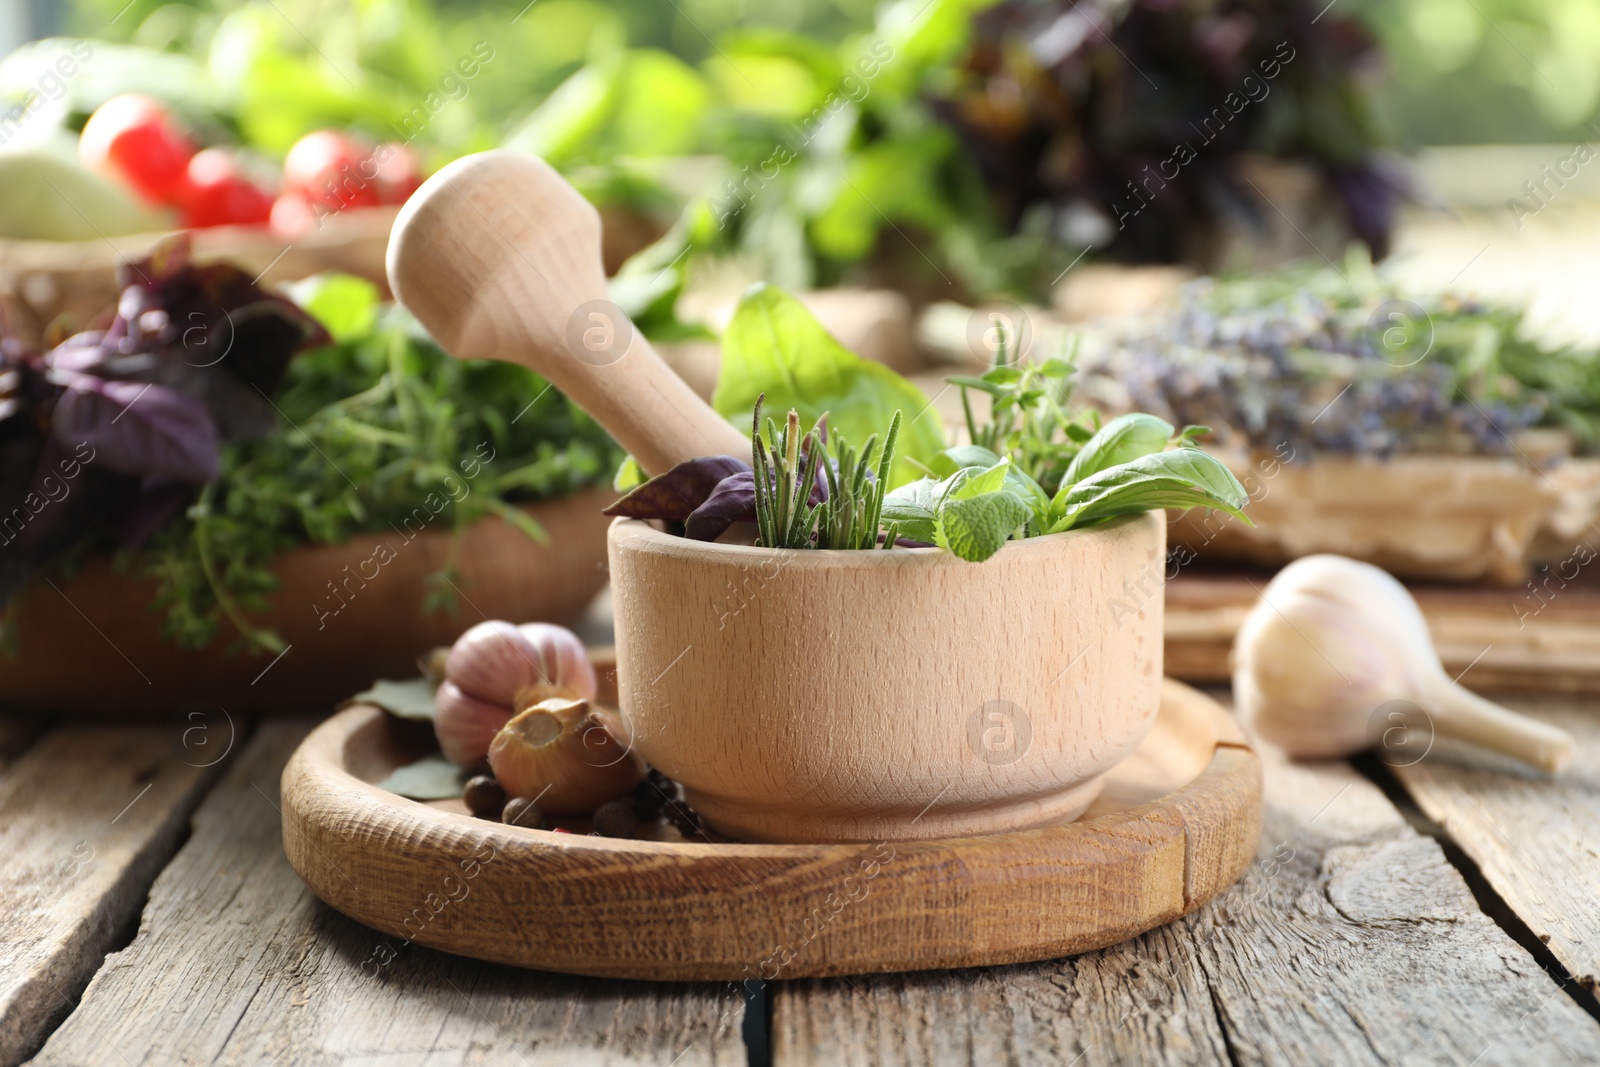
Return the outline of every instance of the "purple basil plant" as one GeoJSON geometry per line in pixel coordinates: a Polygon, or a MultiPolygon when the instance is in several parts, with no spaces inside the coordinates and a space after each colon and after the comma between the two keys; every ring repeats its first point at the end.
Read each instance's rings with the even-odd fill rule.
{"type": "Polygon", "coordinates": [[[147,258],[118,267],[120,297],[106,327],[79,333],[40,353],[11,338],[0,339],[0,605],[42,564],[89,541],[134,547],[187,504],[201,486],[218,476],[222,444],[262,436],[274,429],[277,416],[271,397],[295,352],[330,340],[321,326],[292,302],[262,290],[247,272],[227,264],[193,264],[187,236],[163,241],[147,258]]]}

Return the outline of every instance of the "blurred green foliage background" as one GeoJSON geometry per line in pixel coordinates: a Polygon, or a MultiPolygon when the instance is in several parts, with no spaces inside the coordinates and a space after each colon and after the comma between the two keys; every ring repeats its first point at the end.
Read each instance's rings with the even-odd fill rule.
{"type": "MultiPolygon", "coordinates": [[[[540,153],[599,204],[634,213],[652,235],[674,228],[639,268],[662,288],[635,292],[628,308],[650,325],[654,306],[665,318],[682,273],[659,270],[689,249],[790,289],[866,280],[921,294],[1042,292],[1090,245],[1104,250],[1114,215],[1176,127],[1187,130],[1239,79],[1200,47],[1162,48],[1167,22],[1227,52],[1229,36],[1295,38],[1303,54],[1264,105],[1252,109],[1160,205],[1135,223],[1180,236],[1224,216],[1265,212],[1209,166],[1248,150],[1312,161],[1337,191],[1352,229],[1381,255],[1396,202],[1379,158],[1387,150],[1446,144],[1587,141],[1600,132],[1600,0],[1195,0],[1130,8],[1124,0],[1037,0],[1048,20],[975,44],[973,14],[995,23],[994,0],[70,0],[43,30],[95,39],[97,52],[52,103],[69,130],[106,97],[131,90],[164,99],[206,143],[240,143],[264,157],[278,157],[306,131],[335,126],[413,145],[429,171],[462,154],[502,145],[540,153]],[[1053,66],[1019,58],[1032,33],[1068,36],[1050,47],[1076,57],[1053,66]],[[1076,113],[1061,118],[1061,101],[1076,94],[1076,113]],[[1141,61],[1176,92],[1160,93],[1141,61]]],[[[35,88],[40,65],[16,54],[0,65],[0,98],[35,88]]],[[[1140,247],[1129,238],[1113,251],[1128,261],[1171,261],[1173,249],[1140,247]]]]}
{"type": "MultiPolygon", "coordinates": [[[[476,40],[489,40],[500,56],[474,87],[470,109],[454,109],[436,132],[439,145],[458,151],[491,143],[579,67],[629,46],[661,49],[656,65],[697,67],[722,87],[767,103],[776,112],[804,95],[811,72],[790,56],[759,61],[742,56],[766,37],[793,34],[813,41],[819,54],[871,27],[877,0],[538,0],[530,6],[474,0],[180,0],[72,0],[46,30],[139,43],[201,57],[222,92],[255,100],[243,113],[251,139],[267,145],[293,137],[292,127],[310,112],[329,125],[406,109],[438,79],[440,70],[476,40]],[[753,87],[738,84],[720,53],[740,52],[739,69],[764,74],[753,87]]],[[[1359,15],[1375,31],[1388,57],[1379,84],[1379,100],[1401,146],[1558,141],[1588,138],[1600,104],[1600,0],[1335,0],[1338,15],[1359,15]]],[[[682,136],[695,89],[686,75],[678,99],[635,102],[633,121],[621,130],[664,144],[682,136]]]]}

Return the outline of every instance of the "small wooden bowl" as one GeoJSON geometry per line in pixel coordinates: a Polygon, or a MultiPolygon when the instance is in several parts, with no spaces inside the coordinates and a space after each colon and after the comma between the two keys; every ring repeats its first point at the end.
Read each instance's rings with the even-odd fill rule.
{"type": "Polygon", "coordinates": [[[647,761],[684,785],[690,802],[717,830],[742,840],[810,842],[934,838],[1048,826],[1076,820],[1101,790],[1103,775],[1133,751],[1153,723],[1162,675],[1164,519],[1159,513],[1131,517],[1106,526],[1016,542],[982,564],[967,563],[940,549],[840,552],[775,550],[685,540],[634,520],[618,520],[609,531],[621,708],[633,745],[647,761]]]}
{"type": "Polygon", "coordinates": [[[372,784],[421,753],[416,728],[367,705],[349,708],[314,730],[289,761],[281,783],[285,850],[291,863],[322,901],[391,938],[389,952],[411,942],[466,956],[537,969],[648,980],[769,979],[1002,964],[1058,957],[1114,944],[1195,910],[1233,883],[1256,856],[1261,830],[1261,764],[1229,715],[1196,690],[1169,682],[1159,688],[1160,715],[1136,752],[1108,773],[1106,787],[1084,820],[1065,826],[980,837],[862,844],[785,845],[613,839],[520,828],[472,818],[457,800],[432,806],[399,797],[372,784]]]}
{"type": "Polygon", "coordinates": [[[234,713],[268,713],[331,705],[382,678],[413,677],[417,655],[453,639],[484,617],[565,622],[577,617],[605,584],[602,511],[615,494],[597,489],[530,506],[526,512],[550,534],[550,545],[540,546],[499,518],[486,518],[463,531],[457,561],[458,611],[424,613],[425,580],[450,560],[451,530],[359,535],[343,545],[309,546],[281,556],[274,568],[280,582],[270,611],[253,622],[275,629],[291,647],[279,661],[264,652],[230,652],[239,634],[226,624],[205,650],[184,649],[163,636],[153,581],[116,569],[109,557],[92,558],[70,582],[32,582],[13,605],[20,649],[15,658],[0,654],[0,695],[8,707],[102,713],[169,715],[200,704],[234,713]],[[393,556],[379,566],[379,545],[387,545],[393,556]]]}

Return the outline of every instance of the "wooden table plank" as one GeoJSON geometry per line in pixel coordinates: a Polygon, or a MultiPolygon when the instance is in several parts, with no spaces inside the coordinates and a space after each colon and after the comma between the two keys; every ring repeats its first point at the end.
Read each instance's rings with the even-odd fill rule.
{"type": "Polygon", "coordinates": [[[1239,884],[1196,914],[1125,944],[1076,958],[991,971],[813,981],[782,986],[774,994],[775,1067],[1024,1063],[1119,1064],[1480,1063],[1550,1065],[1590,1062],[1600,1046],[1600,1025],[1570,1000],[1525,951],[1480,911],[1466,885],[1435,842],[1412,830],[1379,790],[1344,764],[1293,765],[1269,749],[1265,754],[1267,813],[1259,859],[1239,884]]]}
{"type": "MultiPolygon", "coordinates": [[[[743,999],[726,986],[670,986],[565,977],[485,964],[400,943],[345,918],[315,899],[287,864],[282,849],[277,783],[284,763],[310,723],[270,722],[195,814],[193,836],[156,882],[137,939],[110,959],[85,992],[80,1006],[47,1043],[36,1063],[372,1064],[612,1064],[745,1065],[741,1034],[743,999]]],[[[471,908],[470,895],[448,905],[471,908]]]]}
{"type": "Polygon", "coordinates": [[[33,743],[0,778],[0,946],[0,1065],[16,1064],[36,1049],[138,915],[150,885],[179,844],[189,815],[216,772],[187,755],[181,744],[182,730],[169,726],[60,726],[33,743]]]}
{"type": "MultiPolygon", "coordinates": [[[[1407,583],[1424,614],[1442,662],[1452,676],[1470,667],[1474,684],[1491,688],[1600,693],[1600,575],[1587,572],[1569,586],[1434,585],[1407,583]]],[[[1225,682],[1231,677],[1230,655],[1237,631],[1272,574],[1268,571],[1195,570],[1186,571],[1166,584],[1165,639],[1166,673],[1198,685],[1225,682]]]]}
{"type": "Polygon", "coordinates": [[[1554,780],[1503,762],[1451,760],[1436,752],[1411,766],[1392,768],[1425,813],[1439,823],[1479,866],[1490,885],[1548,947],[1573,980],[1594,994],[1600,970],[1600,787],[1600,697],[1517,694],[1498,697],[1508,706],[1568,730],[1577,741],[1573,767],[1554,780]]]}

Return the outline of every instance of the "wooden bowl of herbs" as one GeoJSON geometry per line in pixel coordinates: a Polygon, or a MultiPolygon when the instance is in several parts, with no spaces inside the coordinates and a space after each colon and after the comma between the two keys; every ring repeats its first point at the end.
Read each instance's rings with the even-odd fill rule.
{"type": "Polygon", "coordinates": [[[526,155],[494,151],[450,163],[402,208],[387,255],[392,289],[450,353],[515,361],[546,375],[607,428],[650,478],[617,503],[610,542],[618,634],[621,741],[680,782],[711,826],[747,840],[840,841],[987,833],[1071,822],[1093,800],[1101,776],[1136,747],[1155,719],[1161,678],[1162,508],[1207,506],[1238,514],[1246,494],[1226,468],[1161,419],[1133,413],[1102,427],[1069,414],[1070,366],[1060,361],[999,366],[953,384],[993,399],[987,423],[968,418],[964,443],[949,448],[926,399],[886,367],[862,369],[791,295],[760,285],[744,295],[724,335],[724,363],[712,409],[668,369],[605,294],[597,213],[544,162],[526,155]],[[781,417],[763,421],[764,397],[781,417]],[[723,419],[737,413],[748,433],[723,419]]]}
{"type": "Polygon", "coordinates": [[[122,298],[101,329],[73,336],[40,353],[8,340],[0,372],[0,475],[0,595],[6,596],[7,653],[0,656],[0,696],[10,707],[170,715],[190,706],[249,712],[325,706],[381,677],[412,674],[416,657],[485,617],[572,619],[604,585],[604,508],[618,454],[606,433],[544,381],[519,367],[451,360],[368,282],[344,275],[319,278],[285,296],[262,289],[239,267],[192,261],[181,239],[121,269],[122,298]]]}

